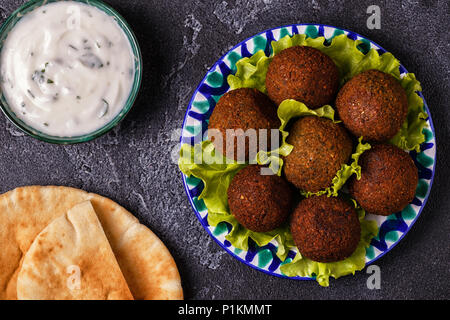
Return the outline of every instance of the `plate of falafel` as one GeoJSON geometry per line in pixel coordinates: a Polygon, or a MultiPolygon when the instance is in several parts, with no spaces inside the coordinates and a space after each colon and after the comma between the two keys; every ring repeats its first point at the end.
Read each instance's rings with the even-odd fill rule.
{"type": "Polygon", "coordinates": [[[218,244],[235,258],[256,269],[275,276],[304,280],[315,279],[321,286],[329,286],[329,277],[338,278],[359,271],[391,250],[411,228],[425,205],[433,182],[436,150],[434,128],[419,82],[393,55],[375,43],[351,31],[318,24],[297,24],[267,30],[238,44],[215,63],[197,88],[190,102],[183,122],[179,163],[186,192],[193,208],[202,225],[218,244]]]}

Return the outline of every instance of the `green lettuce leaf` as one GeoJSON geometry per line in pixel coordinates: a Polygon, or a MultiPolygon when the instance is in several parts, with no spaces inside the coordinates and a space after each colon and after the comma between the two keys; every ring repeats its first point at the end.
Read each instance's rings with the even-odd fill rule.
{"type": "Polygon", "coordinates": [[[371,147],[369,143],[362,143],[363,137],[358,138],[358,144],[354,153],[351,155],[352,161],[350,165],[344,164],[342,165],[340,170],[337,173],[335,178],[333,178],[331,187],[327,189],[327,196],[337,196],[339,191],[350,177],[353,174],[355,174],[358,180],[361,178],[361,168],[359,164],[358,165],[359,158],[362,154],[364,152],[370,149],[371,147]]]}
{"type": "Polygon", "coordinates": [[[178,163],[180,170],[187,176],[194,176],[200,179],[204,182],[204,188],[198,199],[203,199],[209,212],[213,212],[220,215],[230,215],[226,196],[228,187],[235,174],[241,169],[247,165],[234,162],[230,163],[231,161],[220,154],[216,154],[214,146],[212,142],[208,140],[194,146],[187,144],[182,144],[180,152],[180,157],[178,163]]]}
{"type": "Polygon", "coordinates": [[[256,88],[265,93],[266,91],[265,83],[265,79],[268,67],[271,60],[265,55],[264,51],[260,50],[249,58],[243,58],[236,62],[236,66],[237,70],[235,75],[229,75],[227,79],[230,89],[245,88],[256,88]]]}
{"type": "Polygon", "coordinates": [[[357,47],[363,41],[350,39],[344,34],[334,37],[329,46],[324,45],[324,37],[308,38],[302,34],[297,34],[292,37],[286,36],[279,40],[272,42],[272,53],[270,57],[265,56],[264,51],[259,51],[250,58],[243,58],[236,63],[237,71],[235,75],[229,75],[227,79],[231,89],[246,87],[256,88],[266,94],[265,79],[269,64],[274,55],[289,47],[300,45],[306,45],[318,49],[329,56],[335,63],[340,73],[341,85],[357,74],[370,69],[376,69],[390,74],[400,81],[408,96],[408,115],[401,129],[394,138],[389,142],[403,149],[420,151],[420,144],[426,140],[422,131],[426,124],[427,115],[424,111],[423,101],[417,93],[422,88],[412,72],[401,78],[399,69],[400,63],[389,51],[381,55],[373,48],[369,50],[367,54],[363,54],[357,47]]]}
{"type": "Polygon", "coordinates": [[[203,200],[208,210],[208,215],[207,219],[210,226],[216,226],[222,222],[228,222],[233,228],[225,238],[234,246],[239,249],[248,250],[248,238],[254,240],[259,246],[263,246],[275,239],[278,243],[277,256],[283,261],[286,257],[288,252],[287,248],[293,246],[293,241],[287,224],[270,232],[261,233],[248,230],[238,223],[238,222],[230,212],[228,204],[227,191],[232,179],[236,173],[247,165],[234,162],[215,152],[214,145],[208,140],[194,146],[187,144],[182,144],[180,152],[180,157],[178,163],[181,171],[188,177],[194,176],[202,180],[204,184],[204,189],[198,199],[203,200]]]}
{"type": "Polygon", "coordinates": [[[278,108],[277,113],[281,122],[280,129],[279,127],[282,137],[282,141],[281,146],[277,149],[269,152],[261,151],[257,153],[257,162],[261,165],[268,165],[276,173],[280,176],[281,174],[283,162],[283,158],[291,153],[293,146],[286,142],[289,132],[285,129],[290,120],[296,118],[306,116],[315,116],[327,118],[335,122],[334,117],[335,111],[331,106],[327,105],[314,110],[310,109],[304,104],[294,100],[289,99],[282,102],[278,108]]]}
{"type": "Polygon", "coordinates": [[[363,136],[358,139],[358,144],[356,147],[355,151],[351,156],[352,160],[350,164],[342,164],[336,175],[332,180],[331,186],[323,190],[317,192],[313,192],[301,191],[301,193],[304,197],[317,196],[326,194],[328,196],[338,196],[338,192],[352,175],[355,174],[358,180],[360,179],[361,175],[361,168],[359,164],[358,165],[359,158],[363,153],[371,148],[371,144],[362,142],[363,136]]]}
{"type": "MultiPolygon", "coordinates": [[[[328,105],[322,107],[315,110],[311,110],[304,104],[295,100],[287,99],[282,102],[278,108],[278,117],[280,118],[281,122],[280,130],[282,134],[282,143],[279,149],[271,152],[264,158],[270,161],[270,165],[277,164],[280,172],[283,161],[278,155],[284,156],[284,157],[290,154],[293,148],[294,147],[286,142],[289,133],[286,129],[287,124],[293,119],[300,117],[313,115],[326,118],[336,123],[341,122],[334,119],[334,109],[328,105]]],[[[362,153],[371,148],[370,143],[362,143],[362,137],[360,137],[354,153],[350,156],[352,160],[350,164],[342,164],[335,177],[333,178],[331,186],[325,189],[315,193],[309,192],[302,192],[303,196],[308,197],[314,195],[319,195],[326,194],[329,196],[337,196],[338,192],[350,177],[352,174],[356,174],[357,178],[360,179],[361,168],[358,164],[358,160],[362,153]]],[[[264,161],[258,161],[262,164],[268,164],[264,161]]]]}
{"type": "MultiPolygon", "coordinates": [[[[287,225],[267,233],[258,233],[250,231],[241,226],[230,213],[227,201],[227,190],[233,176],[246,165],[233,162],[215,154],[214,147],[209,140],[195,146],[183,145],[179,161],[180,170],[187,176],[194,176],[202,180],[205,187],[199,198],[203,200],[208,210],[208,224],[215,226],[222,222],[228,223],[233,227],[226,237],[236,248],[247,250],[250,237],[261,247],[274,240],[278,243],[277,254],[283,262],[290,250],[296,250],[297,254],[292,261],[282,264],[281,271],[288,276],[315,277],[321,286],[329,286],[329,276],[336,278],[349,274],[353,274],[365,266],[365,252],[371,241],[378,231],[376,222],[364,220],[364,210],[357,208],[361,224],[361,241],[352,256],[342,261],[331,263],[318,263],[302,257],[295,246],[287,225]]],[[[336,64],[340,73],[341,85],[358,73],[371,69],[377,69],[390,74],[397,78],[406,90],[409,104],[407,119],[398,133],[390,142],[403,149],[420,151],[420,144],[426,140],[422,132],[426,124],[427,115],[424,111],[424,102],[417,93],[422,88],[413,74],[409,73],[401,77],[399,70],[399,61],[390,53],[379,54],[374,48],[364,54],[357,48],[361,41],[354,41],[343,35],[335,36],[328,46],[324,45],[324,38],[308,38],[304,35],[296,35],[292,37],[287,36],[272,44],[272,55],[268,58],[262,50],[248,58],[243,58],[236,63],[236,73],[227,79],[231,89],[245,87],[256,88],[266,94],[265,79],[267,70],[273,56],[286,48],[298,45],[306,45],[314,47],[331,57],[336,64]]],[[[292,100],[286,100],[279,106],[278,115],[281,121],[282,145],[276,150],[269,152],[259,152],[257,158],[258,164],[270,164],[279,175],[283,164],[281,159],[292,151],[292,146],[286,143],[288,133],[285,129],[290,119],[308,115],[322,116],[336,122],[333,108],[327,105],[313,111],[302,103],[292,100]]],[[[361,137],[349,165],[343,165],[334,178],[332,187],[324,192],[333,197],[352,174],[360,178],[359,156],[366,150],[370,148],[370,144],[364,144],[361,137]]]]}
{"type": "Polygon", "coordinates": [[[302,257],[297,248],[295,248],[296,254],[293,260],[280,266],[281,272],[290,277],[298,276],[303,277],[314,277],[319,284],[325,287],[329,286],[329,278],[332,277],[336,279],[342,276],[354,273],[361,270],[365,267],[365,260],[366,250],[369,246],[372,238],[377,235],[378,231],[377,223],[374,221],[364,219],[365,213],[363,209],[357,205],[353,198],[351,202],[355,205],[361,225],[361,239],[356,249],[351,256],[344,260],[330,263],[322,263],[313,261],[305,257],[302,257]]]}
{"type": "Polygon", "coordinates": [[[408,72],[400,81],[401,84],[406,91],[408,99],[408,106],[407,121],[404,122],[400,130],[389,142],[403,149],[410,150],[414,150],[419,153],[420,151],[420,146],[425,140],[425,135],[423,134],[423,130],[427,125],[426,120],[428,117],[424,110],[424,103],[422,98],[416,93],[421,91],[422,89],[419,81],[417,81],[414,74],[408,72]]]}

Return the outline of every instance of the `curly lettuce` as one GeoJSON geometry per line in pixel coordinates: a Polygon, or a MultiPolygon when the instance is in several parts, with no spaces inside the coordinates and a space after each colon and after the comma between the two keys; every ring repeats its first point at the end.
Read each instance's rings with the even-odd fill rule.
{"type": "Polygon", "coordinates": [[[361,237],[357,247],[351,256],[341,261],[326,263],[316,262],[302,256],[296,247],[294,248],[296,254],[293,260],[287,263],[281,265],[280,269],[283,274],[291,277],[298,276],[315,278],[320,285],[325,287],[329,286],[329,278],[332,277],[336,279],[349,274],[355,274],[356,271],[362,270],[365,266],[365,260],[366,248],[369,247],[371,239],[377,235],[378,231],[378,227],[376,222],[371,220],[365,220],[365,211],[357,205],[355,201],[351,199],[356,209],[361,226],[361,237]]]}
{"type": "MultiPolygon", "coordinates": [[[[289,133],[286,129],[287,124],[293,119],[304,116],[310,115],[314,115],[327,118],[336,123],[341,122],[334,119],[334,109],[328,105],[315,110],[308,109],[305,104],[291,99],[286,99],[278,106],[278,117],[280,118],[281,122],[280,130],[282,134],[282,144],[280,148],[279,154],[283,156],[288,156],[294,147],[286,142],[289,133]]],[[[362,137],[360,137],[354,153],[351,156],[351,164],[342,164],[336,175],[332,180],[331,186],[325,189],[314,193],[301,191],[302,195],[308,197],[314,195],[320,195],[325,194],[329,196],[337,196],[338,192],[350,177],[351,175],[355,174],[359,180],[362,169],[361,168],[358,163],[359,158],[363,152],[371,148],[370,143],[362,143],[362,137]]],[[[276,156],[270,159],[272,162],[277,161],[276,156]]]]}
{"type": "Polygon", "coordinates": [[[204,189],[198,199],[203,200],[208,210],[207,220],[209,225],[216,226],[220,223],[226,222],[231,225],[231,231],[226,235],[226,239],[236,248],[248,251],[248,242],[250,237],[258,246],[264,246],[276,239],[277,246],[277,255],[283,263],[280,268],[282,273],[287,276],[314,277],[321,286],[328,286],[330,277],[338,278],[345,275],[352,274],[362,269],[365,265],[365,250],[369,245],[372,238],[377,235],[378,229],[376,222],[364,220],[365,212],[353,202],[357,210],[359,219],[361,223],[361,239],[355,252],[347,259],[331,263],[321,263],[302,257],[295,245],[287,224],[270,232],[263,233],[250,231],[239,224],[230,211],[227,199],[227,191],[232,179],[237,172],[247,165],[238,163],[226,164],[226,158],[216,153],[211,141],[205,141],[194,146],[183,144],[180,152],[179,165],[182,172],[188,176],[194,176],[202,180],[204,184],[204,189]],[[296,252],[295,258],[291,261],[285,260],[290,250],[296,252]]]}
{"type": "Polygon", "coordinates": [[[286,100],[278,107],[277,114],[281,122],[279,129],[282,136],[281,146],[277,149],[269,152],[260,151],[257,155],[257,163],[261,165],[269,165],[275,174],[276,172],[280,177],[283,164],[283,158],[291,153],[293,146],[287,143],[286,140],[289,134],[286,128],[290,120],[300,117],[311,116],[323,117],[335,122],[336,122],[334,118],[335,112],[331,106],[327,105],[314,110],[310,109],[303,103],[293,100],[286,100]]]}
{"type": "Polygon", "coordinates": [[[426,124],[427,115],[424,110],[423,100],[418,94],[421,90],[420,84],[412,73],[408,73],[402,77],[399,70],[400,62],[391,53],[387,52],[380,55],[377,50],[372,48],[365,55],[357,48],[363,41],[350,39],[344,34],[334,37],[329,45],[325,45],[325,37],[309,38],[303,34],[298,34],[291,37],[287,35],[280,40],[272,42],[272,53],[269,58],[261,50],[249,58],[243,58],[236,63],[237,72],[233,75],[229,75],[227,79],[231,89],[246,87],[255,88],[266,94],[265,79],[268,68],[273,56],[285,49],[294,46],[311,46],[328,55],[335,63],[340,73],[341,85],[357,74],[370,69],[377,69],[395,77],[406,91],[408,98],[408,115],[400,130],[395,137],[390,140],[391,143],[403,149],[420,151],[420,144],[426,140],[422,131],[426,124]]]}
{"type": "Polygon", "coordinates": [[[248,239],[251,238],[257,245],[262,246],[266,245],[274,239],[278,242],[277,256],[282,260],[286,258],[289,248],[293,246],[293,241],[287,225],[269,232],[260,233],[251,231],[241,226],[231,213],[228,206],[227,191],[232,179],[236,173],[248,164],[240,164],[236,162],[230,163],[230,160],[216,152],[211,141],[205,141],[194,146],[187,144],[183,144],[180,151],[180,157],[178,162],[180,170],[187,176],[194,176],[202,180],[204,184],[204,188],[198,200],[203,200],[208,210],[207,224],[215,227],[222,222],[227,222],[233,227],[226,238],[234,247],[244,250],[248,250],[248,239]]]}
{"type": "MultiPolygon", "coordinates": [[[[318,263],[302,257],[295,246],[287,225],[270,232],[262,233],[253,232],[242,227],[230,213],[227,201],[227,189],[234,175],[248,164],[227,163],[221,155],[216,155],[213,144],[208,140],[194,146],[183,145],[179,162],[180,169],[186,176],[195,176],[204,182],[204,189],[199,197],[208,209],[208,224],[215,226],[224,221],[232,227],[226,238],[234,246],[239,249],[247,250],[249,237],[262,247],[275,239],[278,244],[277,255],[284,262],[280,268],[283,274],[290,276],[314,277],[321,286],[328,286],[330,277],[336,278],[349,274],[353,274],[365,266],[365,250],[369,245],[371,240],[377,233],[377,224],[373,221],[364,220],[364,211],[357,206],[361,227],[361,240],[355,252],[347,259],[332,263],[318,263]],[[297,252],[292,261],[286,259],[289,249],[297,252]]],[[[340,73],[341,85],[357,74],[370,69],[377,69],[390,74],[400,81],[408,96],[408,116],[397,135],[389,142],[403,149],[420,151],[420,144],[426,140],[422,131],[426,124],[427,115],[424,110],[423,100],[418,94],[421,90],[420,84],[412,73],[401,75],[399,70],[400,62],[390,53],[379,54],[374,48],[363,54],[358,48],[362,41],[349,39],[346,35],[338,35],[326,44],[323,37],[313,39],[300,34],[292,36],[286,36],[279,40],[272,42],[272,53],[268,58],[262,50],[248,58],[243,58],[236,63],[236,73],[227,79],[231,89],[246,87],[255,88],[266,94],[265,79],[268,67],[274,55],[287,48],[297,45],[307,45],[319,49],[330,57],[336,64],[340,73]]],[[[278,113],[281,123],[282,145],[275,151],[258,153],[257,163],[275,165],[277,173],[281,174],[282,158],[290,153],[293,147],[285,142],[288,135],[286,126],[291,119],[308,115],[322,116],[336,122],[333,108],[327,105],[313,111],[302,103],[292,100],[286,100],[279,106],[278,113]]],[[[352,174],[360,178],[359,156],[371,147],[360,138],[350,164],[343,165],[336,175],[330,188],[323,191],[330,196],[336,196],[338,191],[352,174]]],[[[309,196],[313,194],[303,194],[309,196]]]]}

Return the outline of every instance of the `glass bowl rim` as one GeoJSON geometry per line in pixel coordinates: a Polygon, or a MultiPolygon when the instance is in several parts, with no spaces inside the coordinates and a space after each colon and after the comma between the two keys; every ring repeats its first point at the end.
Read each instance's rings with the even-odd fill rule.
{"type": "MultiPolygon", "coordinates": [[[[69,0],[74,2],[78,2],[93,6],[110,16],[114,18],[119,26],[125,34],[130,44],[134,56],[135,64],[135,73],[132,87],[128,97],[121,110],[113,119],[103,126],[89,133],[77,136],[53,136],[39,131],[28,125],[17,117],[7,104],[5,106],[6,99],[0,99],[0,108],[8,120],[24,133],[32,137],[45,142],[64,145],[81,143],[90,141],[99,137],[110,131],[122,121],[131,109],[135,101],[140,90],[142,79],[143,60],[140,47],[136,37],[130,26],[124,18],[112,7],[101,0],[69,0]]],[[[17,23],[24,15],[20,15],[25,11],[34,6],[39,7],[53,2],[68,1],[66,0],[30,0],[22,5],[11,14],[7,18],[0,27],[0,37],[6,39],[7,35],[3,36],[5,32],[9,32],[8,27],[12,23],[17,23]]],[[[4,44],[0,43],[0,54],[4,44]]],[[[2,94],[0,89],[0,96],[2,94]]]]}

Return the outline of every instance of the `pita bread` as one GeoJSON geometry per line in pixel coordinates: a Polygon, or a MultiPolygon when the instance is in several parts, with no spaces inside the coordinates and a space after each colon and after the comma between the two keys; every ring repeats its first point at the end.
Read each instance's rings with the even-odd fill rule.
{"type": "Polygon", "coordinates": [[[179,273],[170,252],[153,232],[141,224],[134,216],[112,200],[74,188],[49,186],[29,186],[15,189],[0,196],[0,299],[17,299],[17,278],[24,256],[35,238],[51,221],[67,212],[71,208],[79,203],[90,200],[114,253],[132,294],[135,299],[182,299],[183,295],[179,273]]]}
{"type": "Polygon", "coordinates": [[[33,300],[132,300],[133,298],[100,223],[90,202],[86,201],[76,205],[61,217],[55,219],[37,236],[24,257],[17,281],[17,293],[18,299],[33,300]]]}

